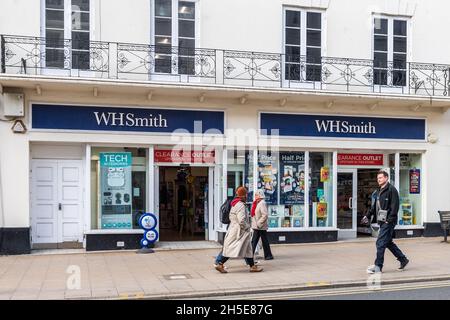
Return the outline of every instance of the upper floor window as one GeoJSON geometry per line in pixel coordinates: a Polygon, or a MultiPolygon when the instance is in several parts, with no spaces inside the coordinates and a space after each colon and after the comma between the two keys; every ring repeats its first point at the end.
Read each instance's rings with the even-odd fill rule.
{"type": "Polygon", "coordinates": [[[322,37],[322,14],[319,12],[311,12],[293,9],[285,9],[284,26],[284,42],[285,64],[285,79],[289,80],[304,81],[321,81],[321,76],[322,37]]]}
{"type": "Polygon", "coordinates": [[[408,32],[407,21],[403,19],[391,18],[374,18],[374,39],[373,46],[374,50],[373,54],[374,64],[374,84],[379,85],[402,86],[406,86],[407,76],[407,40],[408,32]]]}
{"type": "Polygon", "coordinates": [[[45,55],[46,67],[55,68],[67,68],[84,70],[90,68],[90,0],[45,0],[45,26],[44,24],[46,42],[45,55]]]}
{"type": "Polygon", "coordinates": [[[191,74],[195,73],[194,67],[196,32],[196,1],[166,0],[154,0],[153,39],[155,46],[155,72],[164,73],[191,74]]]}

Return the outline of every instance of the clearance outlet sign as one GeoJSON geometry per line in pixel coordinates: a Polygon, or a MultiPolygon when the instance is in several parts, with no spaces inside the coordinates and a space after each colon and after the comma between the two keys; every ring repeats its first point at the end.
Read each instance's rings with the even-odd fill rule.
{"type": "Polygon", "coordinates": [[[338,156],[338,165],[357,166],[383,166],[384,162],[384,154],[357,154],[339,153],[338,156]]]}

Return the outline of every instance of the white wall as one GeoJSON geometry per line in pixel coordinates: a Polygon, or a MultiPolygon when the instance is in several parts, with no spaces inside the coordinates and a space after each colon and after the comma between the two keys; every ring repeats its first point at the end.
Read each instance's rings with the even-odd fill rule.
{"type": "Polygon", "coordinates": [[[32,36],[40,36],[41,19],[40,16],[41,12],[40,9],[40,0],[0,0],[0,34],[32,36]]]}
{"type": "MultiPolygon", "coordinates": [[[[377,13],[410,17],[412,24],[411,34],[408,39],[411,43],[411,60],[418,62],[450,63],[450,43],[441,36],[450,28],[450,20],[447,15],[450,10],[450,2],[443,0],[305,0],[272,0],[268,1],[254,0],[199,0],[200,47],[282,53],[283,15],[283,6],[323,10],[327,27],[323,35],[326,40],[326,56],[372,59],[372,13],[377,13]]],[[[95,40],[116,42],[149,43],[151,22],[150,15],[151,0],[136,0],[125,2],[118,0],[93,0],[94,20],[92,26],[95,40]]],[[[0,5],[0,34],[29,35],[40,36],[40,24],[41,0],[1,0],[0,5]]]]}

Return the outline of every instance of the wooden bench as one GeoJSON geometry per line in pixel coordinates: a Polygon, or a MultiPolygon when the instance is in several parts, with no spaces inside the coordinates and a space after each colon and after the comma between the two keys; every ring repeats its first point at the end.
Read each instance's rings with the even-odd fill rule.
{"type": "Polygon", "coordinates": [[[440,218],[441,226],[444,232],[444,241],[442,242],[447,242],[447,238],[450,227],[450,211],[438,211],[440,218]]]}

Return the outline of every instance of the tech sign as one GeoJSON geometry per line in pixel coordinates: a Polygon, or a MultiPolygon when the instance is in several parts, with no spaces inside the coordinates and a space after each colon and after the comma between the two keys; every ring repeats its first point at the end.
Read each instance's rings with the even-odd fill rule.
{"type": "Polygon", "coordinates": [[[351,153],[339,153],[337,161],[338,165],[345,166],[384,166],[384,154],[371,154],[351,153]]]}

